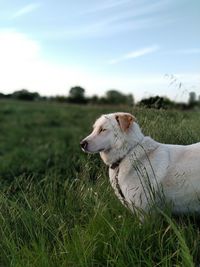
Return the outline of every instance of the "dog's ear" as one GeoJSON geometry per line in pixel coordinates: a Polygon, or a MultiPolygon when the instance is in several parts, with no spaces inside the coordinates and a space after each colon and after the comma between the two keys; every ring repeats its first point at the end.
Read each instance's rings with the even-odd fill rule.
{"type": "Polygon", "coordinates": [[[135,120],[135,117],[133,115],[129,114],[119,114],[115,116],[115,118],[117,121],[120,127],[123,131],[127,132],[130,127],[135,120]]]}

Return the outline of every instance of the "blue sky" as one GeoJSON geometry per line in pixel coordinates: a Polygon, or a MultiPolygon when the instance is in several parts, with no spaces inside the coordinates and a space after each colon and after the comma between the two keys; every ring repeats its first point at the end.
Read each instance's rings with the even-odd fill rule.
{"type": "Polygon", "coordinates": [[[88,0],[60,1],[49,1],[45,0],[39,1],[8,0],[0,2],[0,70],[1,74],[0,87],[1,92],[11,92],[18,89],[26,88],[32,91],[37,91],[44,95],[52,95],[67,94],[71,86],[80,85],[84,87],[88,95],[98,94],[102,95],[107,89],[117,89],[125,93],[133,93],[137,100],[152,95],[165,95],[177,101],[186,100],[190,91],[194,91],[200,96],[200,0],[194,0],[110,0],[94,1],[88,0]]]}

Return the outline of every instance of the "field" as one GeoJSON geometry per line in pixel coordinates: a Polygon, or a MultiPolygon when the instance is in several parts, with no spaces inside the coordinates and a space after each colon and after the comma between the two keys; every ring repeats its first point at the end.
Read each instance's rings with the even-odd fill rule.
{"type": "Polygon", "coordinates": [[[200,141],[200,114],[196,112],[161,111],[111,107],[100,107],[78,106],[50,103],[34,103],[7,101],[0,101],[0,182],[1,186],[0,197],[0,266],[32,267],[58,267],[123,266],[137,267],[154,266],[176,266],[185,267],[198,266],[200,262],[200,230],[198,220],[194,216],[174,218],[169,214],[153,214],[141,225],[138,220],[127,210],[120,203],[115,196],[108,180],[107,168],[100,159],[98,155],[87,155],[80,150],[79,141],[90,132],[92,123],[100,114],[122,110],[134,113],[146,135],[150,135],[158,141],[167,143],[188,144],[200,141]]]}

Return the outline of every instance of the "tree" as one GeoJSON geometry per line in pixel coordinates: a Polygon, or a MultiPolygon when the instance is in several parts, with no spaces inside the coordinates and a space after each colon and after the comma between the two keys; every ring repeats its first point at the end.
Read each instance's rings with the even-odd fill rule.
{"type": "Polygon", "coordinates": [[[125,97],[124,99],[124,95],[120,92],[116,90],[110,90],[106,92],[107,103],[108,102],[110,104],[120,104],[124,103],[125,97]]]}
{"type": "Polygon", "coordinates": [[[106,92],[106,101],[108,104],[112,104],[116,105],[120,104],[129,105],[133,106],[134,102],[133,95],[131,94],[126,95],[116,90],[110,90],[106,92]]]}
{"type": "Polygon", "coordinates": [[[87,101],[85,97],[85,89],[83,89],[83,88],[79,86],[74,86],[76,87],[72,87],[69,92],[69,96],[68,98],[69,102],[76,103],[86,103],[87,101]]]}
{"type": "Polygon", "coordinates": [[[29,92],[29,91],[25,89],[21,89],[23,90],[16,91],[12,94],[12,98],[20,100],[24,100],[31,101],[38,99],[39,99],[40,95],[36,92],[29,92]]]}
{"type": "Polygon", "coordinates": [[[167,109],[171,108],[175,106],[175,103],[166,97],[154,96],[156,97],[151,97],[144,99],[141,100],[138,104],[138,106],[142,106],[148,108],[163,109],[167,109]]]}
{"type": "Polygon", "coordinates": [[[99,102],[99,97],[97,95],[93,95],[90,99],[89,97],[89,103],[94,104],[98,104],[99,102]]]}
{"type": "Polygon", "coordinates": [[[6,95],[2,93],[0,93],[0,98],[6,98],[6,95]]]}
{"type": "Polygon", "coordinates": [[[195,92],[191,92],[189,93],[189,97],[188,104],[191,109],[192,108],[197,104],[197,97],[195,92]]]}
{"type": "Polygon", "coordinates": [[[0,99],[11,98],[11,97],[13,95],[9,94],[0,93],[0,99]]]}
{"type": "Polygon", "coordinates": [[[132,94],[129,94],[126,96],[127,100],[127,104],[130,106],[134,106],[135,103],[134,98],[132,94]]]}

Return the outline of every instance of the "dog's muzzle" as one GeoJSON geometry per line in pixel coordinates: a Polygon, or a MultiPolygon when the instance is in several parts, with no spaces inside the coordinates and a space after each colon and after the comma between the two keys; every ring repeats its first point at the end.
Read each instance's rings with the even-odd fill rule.
{"type": "Polygon", "coordinates": [[[80,145],[83,151],[87,151],[88,142],[84,140],[83,139],[80,143],[80,145]]]}

